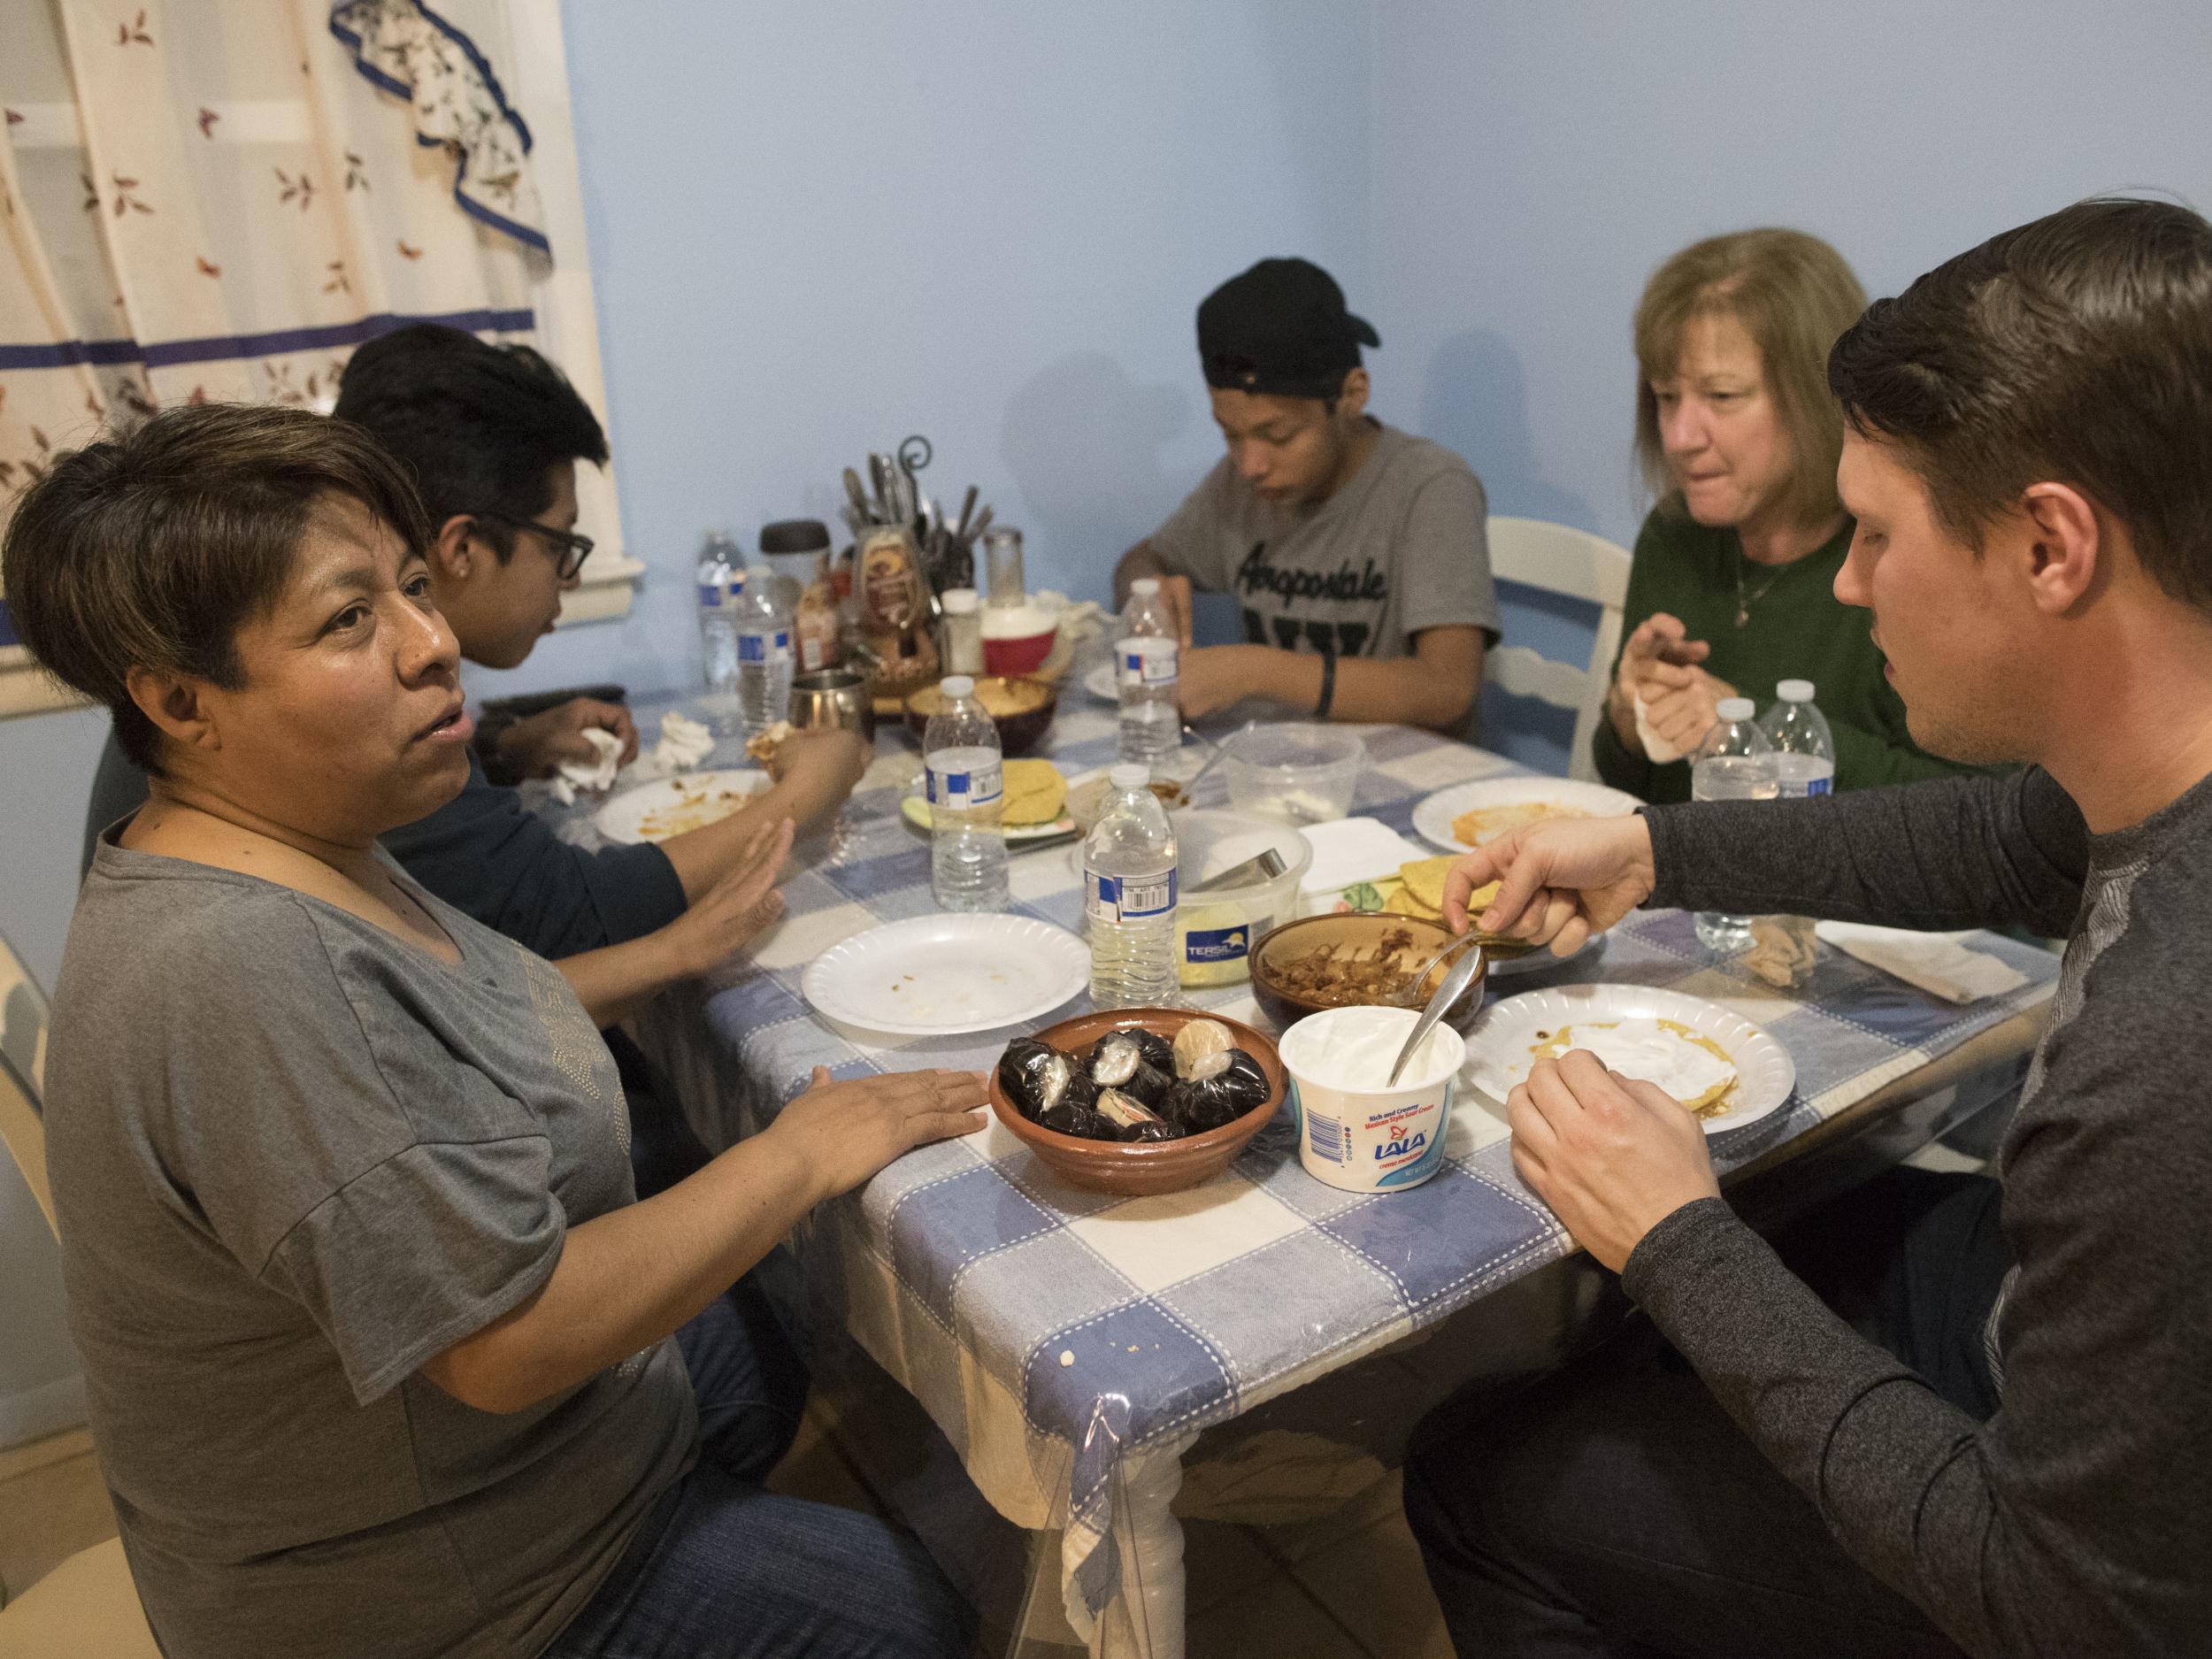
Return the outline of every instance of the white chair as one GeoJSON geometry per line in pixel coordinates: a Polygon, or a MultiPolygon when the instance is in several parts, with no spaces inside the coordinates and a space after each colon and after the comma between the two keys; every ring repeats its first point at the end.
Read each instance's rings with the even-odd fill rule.
{"type": "Polygon", "coordinates": [[[1592,534],[1552,522],[1492,515],[1486,524],[1492,574],[1498,579],[1595,604],[1601,609],[1595,639],[1586,668],[1544,657],[1529,647],[1503,645],[1486,653],[1485,679],[1509,694],[1534,698],[1552,707],[1577,711],[1568,775],[1593,781],[1596,777],[1591,743],[1597,721],[1602,718],[1609,671],[1620,641],[1632,556],[1627,550],[1592,534]]]}
{"type": "MultiPolygon", "coordinates": [[[[159,1650],[146,1623],[119,1540],[111,1538],[68,1558],[0,1609],[0,1659],[52,1659],[64,1655],[97,1655],[99,1659],[159,1659],[159,1650]]],[[[51,1226],[53,1215],[47,1179],[41,1104],[49,1014],[47,998],[12,950],[0,938],[0,1135],[51,1226]]]]}

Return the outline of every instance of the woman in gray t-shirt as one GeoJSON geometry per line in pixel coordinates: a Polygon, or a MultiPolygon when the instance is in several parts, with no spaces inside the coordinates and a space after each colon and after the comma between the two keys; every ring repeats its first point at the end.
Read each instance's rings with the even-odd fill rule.
{"type": "Polygon", "coordinates": [[[148,806],[102,838],[58,982],[49,1071],[49,1153],[73,1325],[124,1544],[152,1626],[172,1659],[242,1654],[581,1655],[630,1650],[649,1629],[690,1654],[960,1652],[966,1613],[917,1544],[872,1518],[765,1495],[757,1481],[784,1445],[804,1371],[722,1295],[818,1200],[852,1187],[914,1144],[979,1127],[980,1079],[938,1071],[834,1084],[823,1072],[771,1128],[650,1202],[634,1199],[626,1111],[591,988],[421,892],[376,850],[376,836],[436,809],[462,785],[469,733],[452,639],[429,600],[419,509],[396,464],[347,425],[285,409],[206,406],[166,412],[130,435],[65,457],[19,500],[1,557],[12,609],[33,652],[62,680],[110,705],[120,741],[156,777],[148,806]]]}

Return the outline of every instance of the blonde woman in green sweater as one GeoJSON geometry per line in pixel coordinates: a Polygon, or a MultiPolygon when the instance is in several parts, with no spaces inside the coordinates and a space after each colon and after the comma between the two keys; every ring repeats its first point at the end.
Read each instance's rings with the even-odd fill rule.
{"type": "Polygon", "coordinates": [[[1705,240],[1671,257],[1650,278],[1636,313],[1638,456],[1658,501],[1640,532],[1624,610],[1625,635],[1594,749],[1601,778],[1650,802],[1690,798],[1689,754],[1715,720],[1717,701],[1739,694],[1768,706],[1781,678],[1810,679],[1836,738],[1839,790],[1962,771],[1915,748],[1864,613],[1844,607],[1832,590],[1855,533],[1835,492],[1842,419],[1824,379],[1829,347],[1863,310],[1866,297],[1847,265],[1830,245],[1804,233],[1768,227],[1705,240]]]}

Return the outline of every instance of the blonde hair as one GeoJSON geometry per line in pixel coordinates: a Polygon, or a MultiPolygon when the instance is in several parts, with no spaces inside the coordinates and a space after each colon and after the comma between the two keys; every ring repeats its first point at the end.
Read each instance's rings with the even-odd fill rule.
{"type": "Polygon", "coordinates": [[[1866,296],[1850,267],[1831,245],[1804,232],[1769,227],[1730,234],[1695,242],[1670,257],[1648,279],[1634,318],[1634,345],[1638,365],[1635,444],[1639,464],[1663,513],[1679,517],[1686,510],[1663,452],[1653,382],[1675,375],[1691,325],[1705,318],[1732,318],[1744,327],[1759,352],[1763,373],[1792,447],[1793,470],[1786,501],[1796,523],[1820,524],[1841,511],[1834,483],[1843,431],[1842,413],[1826,382],[1827,357],[1835,341],[1866,310],[1866,296]]]}

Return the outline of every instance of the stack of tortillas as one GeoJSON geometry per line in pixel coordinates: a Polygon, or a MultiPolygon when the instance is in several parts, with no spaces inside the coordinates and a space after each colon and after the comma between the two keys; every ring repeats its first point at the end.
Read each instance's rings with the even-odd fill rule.
{"type": "Polygon", "coordinates": [[[1002,773],[1003,825],[1011,827],[1048,824],[1059,818],[1065,805],[1068,793],[1066,780],[1049,761],[1032,758],[1005,761],[1002,773]]]}
{"type": "MultiPolygon", "coordinates": [[[[1432,921],[1441,921],[1444,888],[1449,871],[1459,858],[1449,855],[1408,862],[1400,867],[1401,889],[1386,904],[1388,911],[1432,921]]],[[[1478,916],[1495,895],[1499,883],[1493,882],[1471,894],[1467,908],[1471,916],[1478,916]]]]}

